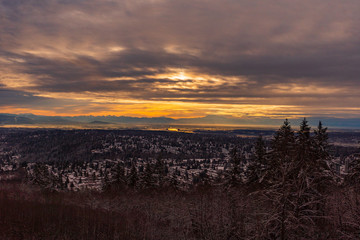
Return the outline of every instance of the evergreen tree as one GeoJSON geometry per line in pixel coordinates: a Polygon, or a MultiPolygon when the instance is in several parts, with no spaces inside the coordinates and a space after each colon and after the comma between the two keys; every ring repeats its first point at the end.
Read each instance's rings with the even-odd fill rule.
{"type": "Polygon", "coordinates": [[[353,158],[351,162],[350,160],[349,167],[349,171],[345,178],[346,183],[355,186],[355,188],[360,188],[360,155],[359,153],[357,154],[353,154],[352,157],[353,158]]]}
{"type": "Polygon", "coordinates": [[[252,157],[252,160],[248,167],[246,174],[247,176],[247,182],[251,184],[256,183],[261,184],[264,177],[264,173],[268,168],[267,164],[265,143],[261,135],[260,135],[257,140],[255,144],[255,151],[252,157]]]}
{"type": "Polygon", "coordinates": [[[116,190],[120,190],[124,188],[126,184],[126,181],[125,170],[122,163],[120,162],[119,161],[116,165],[111,168],[111,178],[110,182],[111,188],[115,188],[116,190]]]}
{"type": "Polygon", "coordinates": [[[296,157],[299,164],[307,164],[308,162],[313,160],[313,158],[312,153],[313,155],[312,146],[312,140],[310,137],[310,125],[309,127],[308,122],[305,117],[300,125],[300,129],[296,137],[296,147],[297,145],[296,157]]]}
{"type": "Polygon", "coordinates": [[[255,158],[257,162],[264,163],[265,161],[266,150],[265,143],[263,139],[262,135],[260,135],[257,140],[257,141],[255,145],[255,158]]]}
{"type": "Polygon", "coordinates": [[[145,169],[143,173],[142,174],[140,181],[141,188],[146,189],[152,189],[154,188],[156,184],[156,180],[154,177],[154,173],[152,165],[149,163],[147,163],[145,167],[145,169]]]}
{"type": "Polygon", "coordinates": [[[128,186],[134,189],[135,188],[137,187],[138,179],[138,175],[137,170],[135,164],[133,164],[131,168],[130,172],[128,176],[128,186]]]}
{"type": "Polygon", "coordinates": [[[242,184],[241,170],[240,165],[241,161],[241,157],[239,153],[238,154],[238,150],[236,147],[232,149],[230,153],[232,166],[230,170],[231,171],[228,171],[226,176],[225,179],[225,183],[226,187],[230,188],[237,187],[242,184]]]}
{"type": "MultiPolygon", "coordinates": [[[[331,183],[331,174],[327,165],[326,159],[316,155],[317,150],[314,146],[315,139],[310,134],[310,128],[305,118],[301,124],[296,139],[287,120],[275,135],[272,147],[270,170],[271,176],[268,187],[260,191],[272,204],[273,208],[268,215],[267,221],[267,226],[272,234],[270,238],[291,239],[297,236],[312,237],[317,234],[317,238],[322,238],[315,230],[314,224],[318,224],[325,219],[324,213],[325,193],[324,185],[331,183]]],[[[326,132],[322,130],[322,135],[326,132]]]]}
{"type": "Polygon", "coordinates": [[[102,190],[106,191],[110,189],[111,187],[111,181],[109,176],[108,171],[105,170],[104,175],[104,177],[102,181],[102,190]]]}
{"type": "Polygon", "coordinates": [[[156,161],[154,169],[154,172],[157,177],[157,185],[160,187],[162,187],[164,183],[164,180],[167,174],[166,169],[166,165],[162,159],[161,156],[159,156],[156,161]]]}
{"type": "Polygon", "coordinates": [[[290,123],[287,118],[283,124],[280,128],[275,134],[274,138],[271,145],[272,149],[271,154],[271,159],[275,165],[280,164],[291,161],[292,156],[294,155],[295,145],[295,137],[294,132],[291,127],[290,123]]]}
{"type": "Polygon", "coordinates": [[[66,189],[68,189],[70,181],[69,180],[68,176],[67,176],[64,184],[66,189]]]}
{"type": "Polygon", "coordinates": [[[314,130],[314,135],[315,135],[314,139],[314,143],[316,148],[316,153],[318,157],[327,159],[329,157],[328,150],[328,137],[327,128],[324,128],[321,121],[320,120],[317,129],[314,130]]]}
{"type": "Polygon", "coordinates": [[[170,187],[174,190],[178,190],[179,188],[179,183],[177,179],[178,174],[177,173],[177,169],[175,169],[172,174],[170,179],[169,180],[170,187]]]}
{"type": "Polygon", "coordinates": [[[65,186],[64,185],[63,179],[63,175],[60,171],[57,178],[57,188],[60,190],[64,190],[65,186]]]}
{"type": "Polygon", "coordinates": [[[199,176],[199,183],[203,184],[201,185],[209,186],[210,184],[210,178],[208,174],[207,173],[207,169],[204,170],[200,172],[198,178],[199,176]]]}
{"type": "Polygon", "coordinates": [[[304,119],[300,126],[300,130],[297,137],[297,147],[296,168],[296,174],[294,177],[299,181],[303,181],[306,186],[307,190],[316,190],[316,192],[320,194],[321,190],[322,192],[326,186],[333,184],[334,176],[329,166],[328,160],[329,156],[327,149],[328,144],[327,141],[328,137],[327,132],[327,128],[323,128],[320,121],[318,127],[314,132],[314,136],[312,138],[310,135],[310,128],[307,123],[306,119],[304,119]]]}
{"type": "Polygon", "coordinates": [[[295,144],[295,135],[293,130],[287,118],[281,127],[277,130],[271,143],[271,150],[268,155],[265,167],[261,177],[261,181],[264,186],[273,184],[277,182],[282,181],[282,176],[290,169],[296,149],[295,144]]]}
{"type": "Polygon", "coordinates": [[[46,165],[43,163],[36,163],[34,167],[32,179],[31,178],[32,183],[39,186],[44,189],[50,189],[53,185],[54,180],[51,175],[48,169],[47,165],[46,165]]]}

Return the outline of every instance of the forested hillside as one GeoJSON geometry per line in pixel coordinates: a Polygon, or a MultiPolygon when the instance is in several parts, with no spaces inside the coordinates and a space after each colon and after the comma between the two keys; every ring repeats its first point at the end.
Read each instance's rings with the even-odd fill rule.
{"type": "Polygon", "coordinates": [[[49,133],[39,132],[35,134],[13,135],[11,139],[16,147],[16,154],[9,149],[3,149],[3,162],[12,162],[11,169],[2,170],[0,198],[0,237],[4,239],[358,239],[360,235],[360,155],[353,149],[346,159],[346,169],[339,170],[333,152],[334,147],[330,146],[327,128],[320,124],[312,130],[304,118],[298,131],[294,131],[288,120],[271,136],[260,136],[253,138],[207,134],[203,135],[149,132],[151,137],[144,137],[144,133],[122,133],[122,139],[115,132],[113,136],[105,131],[71,133],[80,137],[64,143],[62,139],[68,133],[59,131],[49,133]],[[25,152],[34,153],[33,146],[48,146],[49,142],[41,135],[55,138],[57,143],[50,147],[54,150],[50,160],[32,161],[31,156],[23,156],[25,152]],[[80,152],[72,162],[65,152],[80,152]],[[21,137],[29,138],[28,146],[21,146],[21,137]],[[78,150],[79,145],[90,147],[78,150]],[[81,161],[82,155],[87,157],[81,161]]]}

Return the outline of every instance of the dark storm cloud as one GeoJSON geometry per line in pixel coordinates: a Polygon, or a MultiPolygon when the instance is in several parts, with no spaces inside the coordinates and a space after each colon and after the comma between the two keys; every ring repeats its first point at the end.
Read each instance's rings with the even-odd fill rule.
{"type": "Polygon", "coordinates": [[[71,115],[78,113],[79,114],[85,114],[88,112],[96,112],[105,111],[112,108],[106,106],[93,104],[89,106],[89,102],[85,101],[78,100],[72,99],[57,99],[45,97],[37,96],[30,93],[8,89],[7,89],[0,85],[0,107],[3,107],[5,109],[12,109],[16,110],[19,109],[30,110],[40,114],[44,113],[59,114],[59,113],[71,115]],[[87,109],[84,112],[82,108],[87,109]]]}
{"type": "Polygon", "coordinates": [[[31,94],[25,92],[1,88],[4,86],[0,86],[0,106],[27,106],[27,107],[35,105],[53,105],[53,106],[57,104],[54,100],[42,97],[35,96],[31,94]]]}
{"type": "Polygon", "coordinates": [[[0,0],[0,65],[12,73],[27,74],[33,83],[18,90],[33,93],[92,93],[104,99],[109,92],[115,92],[120,97],[138,100],[159,100],[207,103],[252,104],[324,105],[328,107],[357,107],[360,96],[356,90],[360,85],[360,29],[359,2],[354,0],[344,1],[337,0],[257,1],[244,0],[234,1],[176,1],[154,0],[144,1],[78,0],[70,1],[0,0]],[[165,76],[174,68],[192,72],[192,78],[180,79],[165,76]],[[195,75],[216,76],[219,82],[200,82],[195,75]]]}

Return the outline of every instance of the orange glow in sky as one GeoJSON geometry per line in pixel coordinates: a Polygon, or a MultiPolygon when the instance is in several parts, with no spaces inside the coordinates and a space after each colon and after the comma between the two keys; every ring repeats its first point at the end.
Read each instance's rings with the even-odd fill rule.
{"type": "Polygon", "coordinates": [[[317,117],[360,118],[359,69],[359,24],[358,4],[350,1],[345,4],[335,0],[310,2],[299,1],[291,2],[281,0],[276,5],[266,1],[258,5],[249,0],[224,3],[211,0],[203,7],[203,2],[195,0],[185,4],[181,1],[108,1],[92,0],[88,2],[75,0],[66,4],[62,1],[55,0],[37,4],[33,1],[0,1],[0,113],[30,113],[42,115],[74,116],[83,115],[108,115],[142,117],[196,118],[214,115],[245,119],[317,117]]]}

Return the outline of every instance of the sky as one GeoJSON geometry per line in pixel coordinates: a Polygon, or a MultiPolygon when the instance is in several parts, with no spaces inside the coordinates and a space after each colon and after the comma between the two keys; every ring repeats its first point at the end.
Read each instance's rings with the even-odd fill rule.
{"type": "Polygon", "coordinates": [[[217,115],[238,118],[273,118],[277,119],[307,117],[360,118],[360,4],[358,0],[276,0],[272,1],[246,0],[116,0],[0,0],[0,113],[30,113],[42,115],[74,116],[81,115],[110,115],[140,117],[155,117],[190,118],[217,115]]]}

